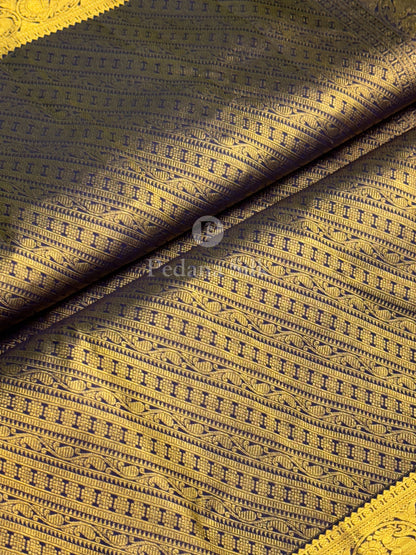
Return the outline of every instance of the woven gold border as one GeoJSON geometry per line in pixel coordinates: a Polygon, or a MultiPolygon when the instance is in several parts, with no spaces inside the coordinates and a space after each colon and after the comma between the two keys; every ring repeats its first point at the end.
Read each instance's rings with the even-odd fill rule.
{"type": "Polygon", "coordinates": [[[0,58],[16,48],[34,40],[98,15],[124,4],[127,0],[79,0],[75,2],[67,0],[10,0],[5,2],[0,0],[0,58]]]}
{"type": "Polygon", "coordinates": [[[328,531],[297,552],[295,555],[416,555],[416,473],[412,473],[388,489],[328,531]]]}

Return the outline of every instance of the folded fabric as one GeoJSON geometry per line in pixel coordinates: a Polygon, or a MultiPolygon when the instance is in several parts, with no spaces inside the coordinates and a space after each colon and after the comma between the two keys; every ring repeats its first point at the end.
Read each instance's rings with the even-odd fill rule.
{"type": "MultiPolygon", "coordinates": [[[[0,543],[6,553],[179,555],[183,554],[300,555],[412,555],[416,546],[414,498],[416,327],[416,241],[415,16],[409,1],[346,0],[206,1],[134,0],[109,12],[16,49],[0,61],[2,151],[0,158],[0,326],[0,543]]],[[[52,21],[32,37],[58,29],[52,19],[74,6],[49,2],[39,12],[52,21]]],[[[5,29],[11,8],[1,7],[0,23],[5,29]]],[[[23,22],[32,4],[14,8],[23,22]]],[[[5,32],[2,53],[15,45],[5,32]]]]}
{"type": "Polygon", "coordinates": [[[413,45],[404,31],[393,29],[353,0],[332,2],[317,0],[293,5],[292,0],[275,4],[244,1],[236,8],[232,2],[149,2],[134,1],[99,17],[21,48],[2,61],[0,78],[3,148],[0,173],[3,210],[1,214],[0,323],[4,328],[45,307],[103,275],[143,255],[190,228],[197,217],[222,210],[337,145],[412,101],[415,93],[415,61],[413,45]]]}

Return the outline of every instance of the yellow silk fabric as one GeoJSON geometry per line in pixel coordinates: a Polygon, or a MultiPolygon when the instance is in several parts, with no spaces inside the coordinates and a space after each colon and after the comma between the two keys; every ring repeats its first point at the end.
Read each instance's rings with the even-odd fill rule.
{"type": "Polygon", "coordinates": [[[416,163],[416,51],[412,9],[408,2],[325,0],[263,2],[134,0],[105,14],[17,49],[0,62],[2,152],[0,160],[0,315],[3,332],[0,360],[0,543],[5,553],[179,555],[279,555],[298,554],[412,555],[415,544],[414,484],[416,333],[416,163]],[[224,237],[215,247],[199,246],[191,229],[197,218],[214,213],[224,226],[224,237]],[[360,510],[359,507],[406,475],[410,476],[360,510]],[[309,543],[351,513],[341,524],[309,543]]]}

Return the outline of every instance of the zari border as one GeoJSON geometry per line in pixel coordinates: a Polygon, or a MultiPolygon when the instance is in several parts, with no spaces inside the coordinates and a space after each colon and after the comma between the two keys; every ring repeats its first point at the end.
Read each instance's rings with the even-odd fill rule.
{"type": "Polygon", "coordinates": [[[114,8],[125,4],[127,0],[51,0],[44,2],[37,0],[7,0],[0,3],[0,59],[16,48],[34,40],[53,33],[80,22],[94,17],[114,8]]]}
{"type": "Polygon", "coordinates": [[[387,555],[393,554],[408,555],[416,555],[416,473],[412,473],[380,494],[374,499],[359,509],[296,553],[296,555],[387,555]]]}

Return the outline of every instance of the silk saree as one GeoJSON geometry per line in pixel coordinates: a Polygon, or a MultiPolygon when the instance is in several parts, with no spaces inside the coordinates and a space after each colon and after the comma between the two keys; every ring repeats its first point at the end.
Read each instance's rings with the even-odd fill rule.
{"type": "Polygon", "coordinates": [[[142,0],[120,1],[0,0],[0,330],[0,553],[52,555],[231,555],[414,555],[416,551],[416,381],[416,194],[416,10],[412,0],[142,0]]]}

